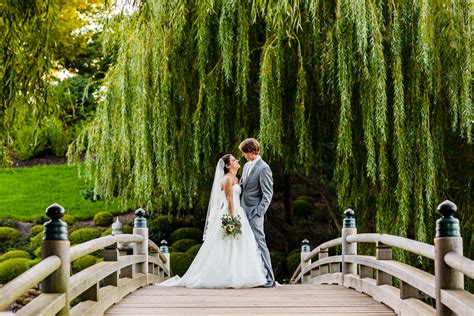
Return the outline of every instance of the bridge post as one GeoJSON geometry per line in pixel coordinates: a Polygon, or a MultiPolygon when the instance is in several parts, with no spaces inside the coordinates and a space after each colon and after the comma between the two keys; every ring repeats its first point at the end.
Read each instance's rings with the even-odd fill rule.
{"type": "MultiPolygon", "coordinates": [[[[170,272],[170,256],[168,244],[166,240],[162,240],[161,243],[160,250],[165,257],[166,259],[165,267],[167,268],[169,274],[170,272]]],[[[163,273],[163,278],[164,280],[165,276],[163,273]]]]}
{"type": "MultiPolygon", "coordinates": [[[[304,269],[308,268],[311,264],[311,260],[309,260],[305,262],[304,259],[306,255],[310,252],[310,245],[308,240],[306,239],[304,239],[301,243],[301,271],[302,273],[304,269]]],[[[301,282],[303,283],[309,279],[309,277],[302,274],[302,277],[301,282]]]]}
{"type": "Polygon", "coordinates": [[[353,217],[355,212],[351,209],[347,209],[344,213],[346,217],[343,222],[342,235],[342,285],[344,285],[344,275],[348,274],[352,274],[357,275],[357,265],[352,263],[345,263],[345,255],[357,255],[357,243],[347,243],[346,237],[350,235],[357,234],[357,231],[355,219],[353,217]]]}
{"type": "MultiPolygon", "coordinates": [[[[392,260],[392,251],[391,247],[384,244],[380,242],[376,242],[376,259],[379,260],[392,260]]],[[[376,270],[376,285],[378,286],[386,284],[391,285],[392,285],[392,276],[389,274],[385,272],[378,270],[376,270]]],[[[405,288],[402,285],[401,288],[405,288]]]]}
{"type": "Polygon", "coordinates": [[[134,222],[133,233],[143,236],[143,243],[134,243],[133,254],[136,255],[146,255],[146,262],[137,264],[137,272],[145,274],[147,279],[147,285],[148,283],[148,233],[147,222],[145,217],[145,211],[140,208],[134,212],[136,216],[134,222]]]}
{"type": "Polygon", "coordinates": [[[43,259],[53,255],[58,256],[61,261],[61,266],[49,276],[41,282],[41,288],[44,293],[64,293],[66,298],[66,303],[63,309],[61,309],[57,315],[64,316],[69,315],[69,288],[70,266],[70,243],[68,239],[68,235],[67,224],[59,219],[64,216],[65,210],[60,204],[53,204],[46,209],[46,215],[51,219],[44,224],[44,233],[42,249],[42,257],[43,259]]]}
{"type": "Polygon", "coordinates": [[[459,220],[452,216],[457,210],[457,206],[452,202],[447,200],[438,205],[437,210],[443,217],[436,221],[436,233],[434,241],[435,253],[435,277],[436,299],[436,315],[454,315],[453,312],[441,303],[441,290],[444,289],[457,290],[455,289],[464,290],[464,277],[463,273],[449,267],[445,262],[444,258],[447,253],[454,252],[463,255],[463,247],[462,238],[460,232],[459,220]]]}

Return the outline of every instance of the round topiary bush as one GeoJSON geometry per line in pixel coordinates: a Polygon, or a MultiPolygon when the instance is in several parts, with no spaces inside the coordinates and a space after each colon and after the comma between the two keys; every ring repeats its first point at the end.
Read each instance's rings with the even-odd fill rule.
{"type": "Polygon", "coordinates": [[[101,232],[99,229],[95,228],[82,228],[75,231],[70,234],[69,239],[72,245],[78,244],[94,239],[101,237],[101,232]]]}
{"type": "Polygon", "coordinates": [[[314,209],[314,206],[309,202],[305,200],[295,200],[293,203],[293,207],[295,216],[302,217],[309,217],[312,213],[314,209]]]}
{"type": "Polygon", "coordinates": [[[198,242],[192,239],[182,239],[173,243],[170,248],[170,252],[185,252],[190,248],[195,245],[199,243],[198,242]]]}
{"type": "Polygon", "coordinates": [[[39,233],[43,232],[44,230],[44,226],[42,225],[34,225],[31,229],[31,231],[30,236],[33,237],[37,235],[39,233]]]}
{"type": "Polygon", "coordinates": [[[75,224],[77,221],[75,217],[71,215],[67,214],[66,214],[60,219],[65,222],[69,227],[75,224]]]}
{"type": "Polygon", "coordinates": [[[203,235],[203,231],[197,228],[189,227],[185,227],[187,228],[180,228],[176,230],[170,235],[169,240],[172,243],[178,240],[185,239],[192,239],[201,242],[202,240],[203,235]]]}
{"type": "Polygon", "coordinates": [[[198,245],[195,245],[191,247],[187,250],[186,251],[185,253],[189,254],[193,256],[196,256],[199,251],[201,247],[201,244],[196,244],[198,245]]]}
{"type": "Polygon", "coordinates": [[[176,275],[182,276],[184,275],[194,259],[194,256],[190,255],[191,254],[185,253],[176,252],[170,254],[170,263],[171,271],[176,275]]]}
{"type": "Polygon", "coordinates": [[[41,231],[31,238],[29,244],[30,249],[36,249],[42,245],[42,241],[44,236],[44,232],[42,231],[41,231]]]}
{"type": "Polygon", "coordinates": [[[303,196],[299,196],[295,199],[298,200],[303,200],[308,202],[312,204],[314,204],[315,200],[314,198],[310,196],[302,195],[303,196]]]}
{"type": "Polygon", "coordinates": [[[152,240],[158,243],[163,239],[167,239],[173,231],[181,227],[179,222],[176,218],[163,215],[164,216],[159,216],[149,221],[148,222],[149,233],[152,240]]]}
{"type": "Polygon", "coordinates": [[[32,264],[31,260],[24,258],[13,258],[0,263],[0,284],[5,284],[7,283],[22,273],[29,269],[32,264]]]}
{"type": "Polygon", "coordinates": [[[76,273],[85,269],[95,264],[98,260],[97,258],[91,255],[86,255],[84,256],[79,258],[72,263],[73,274],[74,273],[76,273]]]}
{"type": "Polygon", "coordinates": [[[11,241],[16,241],[21,238],[21,234],[20,233],[17,229],[10,227],[0,227],[0,243],[3,243],[11,241]]]}
{"type": "Polygon", "coordinates": [[[15,258],[23,258],[30,259],[31,257],[29,253],[23,250],[12,250],[0,256],[0,262],[15,258]]]}
{"type": "Polygon", "coordinates": [[[110,212],[104,211],[103,211],[96,213],[93,220],[94,220],[95,225],[104,227],[106,226],[110,226],[113,222],[113,216],[110,212]]]}
{"type": "Polygon", "coordinates": [[[300,263],[301,261],[301,255],[298,253],[294,253],[294,254],[287,256],[286,261],[287,269],[290,273],[292,275],[300,263]]]}

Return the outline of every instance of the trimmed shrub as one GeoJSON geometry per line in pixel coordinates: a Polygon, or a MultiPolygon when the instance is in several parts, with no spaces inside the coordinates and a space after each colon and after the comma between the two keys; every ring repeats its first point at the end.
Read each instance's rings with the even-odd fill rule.
{"type": "Polygon", "coordinates": [[[178,240],[185,239],[192,239],[201,242],[202,240],[203,235],[203,231],[197,228],[189,227],[185,228],[180,228],[176,230],[170,235],[169,240],[172,243],[178,240]]]}
{"type": "Polygon", "coordinates": [[[95,228],[82,228],[75,231],[70,234],[69,239],[72,245],[79,244],[80,244],[87,241],[98,238],[101,236],[101,232],[99,229],[95,228]]]}
{"type": "Polygon", "coordinates": [[[194,256],[191,255],[187,253],[176,252],[170,254],[170,264],[171,270],[175,276],[176,275],[182,276],[184,275],[194,259],[194,256]]]}
{"type": "Polygon", "coordinates": [[[198,242],[192,239],[182,239],[173,243],[170,248],[170,252],[185,252],[190,248],[195,245],[199,243],[198,242]]]}
{"type": "Polygon", "coordinates": [[[73,274],[74,273],[76,273],[85,269],[97,263],[97,258],[91,255],[86,255],[84,256],[79,258],[72,263],[73,274]]]}
{"type": "Polygon", "coordinates": [[[125,234],[132,234],[133,232],[133,227],[128,225],[124,225],[122,229],[122,232],[125,234]]]}
{"type": "Polygon", "coordinates": [[[299,253],[295,253],[286,257],[286,263],[288,272],[292,275],[300,263],[301,261],[301,256],[299,253]]]}
{"type": "Polygon", "coordinates": [[[69,227],[74,225],[77,221],[75,217],[71,215],[67,214],[65,215],[60,219],[65,222],[69,227]]]}
{"type": "Polygon", "coordinates": [[[101,235],[102,237],[107,236],[112,234],[112,228],[110,228],[101,233],[101,235]]]}
{"type": "Polygon", "coordinates": [[[11,241],[15,241],[21,238],[21,234],[20,233],[17,229],[10,227],[0,227],[0,243],[3,243],[11,241]]]}
{"type": "Polygon", "coordinates": [[[12,250],[0,256],[0,262],[15,258],[23,258],[30,259],[31,257],[29,253],[23,250],[12,250]]]}
{"type": "Polygon", "coordinates": [[[201,244],[196,244],[198,245],[195,245],[191,247],[187,250],[185,251],[187,252],[184,253],[189,254],[193,256],[196,256],[199,251],[201,247],[201,244]]]}
{"type": "Polygon", "coordinates": [[[309,202],[309,203],[314,204],[315,201],[313,197],[309,196],[308,196],[302,195],[304,196],[299,196],[295,199],[298,200],[303,200],[309,202]]]}
{"type": "Polygon", "coordinates": [[[309,217],[312,213],[314,209],[314,206],[309,202],[305,200],[297,200],[293,202],[293,207],[295,216],[302,217],[309,217]]]}
{"type": "Polygon", "coordinates": [[[33,263],[29,259],[25,258],[12,258],[14,259],[9,259],[1,263],[0,264],[0,284],[5,284],[7,283],[27,270],[28,270],[33,263]]]}
{"type": "Polygon", "coordinates": [[[163,216],[159,216],[149,221],[148,224],[150,239],[158,243],[163,239],[167,239],[171,233],[181,227],[181,223],[175,218],[164,215],[163,216]]]}
{"type": "Polygon", "coordinates": [[[296,253],[299,254],[301,253],[301,248],[297,248],[293,250],[287,255],[287,257],[292,255],[296,253]]]}
{"type": "Polygon", "coordinates": [[[31,238],[30,241],[29,245],[31,249],[35,249],[41,246],[42,244],[42,240],[44,236],[44,232],[42,231],[41,231],[31,238]]]}
{"type": "Polygon", "coordinates": [[[37,235],[39,233],[43,232],[44,230],[44,226],[42,225],[34,225],[31,229],[31,231],[30,236],[33,237],[37,235]]]}
{"type": "Polygon", "coordinates": [[[276,276],[280,276],[284,271],[282,271],[286,268],[285,263],[285,256],[283,252],[277,251],[271,251],[270,253],[271,261],[274,272],[276,276]]]}
{"type": "Polygon", "coordinates": [[[96,213],[93,220],[94,220],[95,225],[104,227],[109,226],[113,223],[113,216],[110,212],[104,211],[103,211],[96,213]]]}
{"type": "Polygon", "coordinates": [[[13,219],[9,218],[3,218],[5,219],[0,219],[0,227],[9,227],[16,228],[17,226],[17,221],[13,219]]]}
{"type": "Polygon", "coordinates": [[[21,239],[21,235],[19,231],[17,229],[9,227],[0,227],[0,253],[2,253],[6,252],[11,249],[16,248],[21,239]]]}

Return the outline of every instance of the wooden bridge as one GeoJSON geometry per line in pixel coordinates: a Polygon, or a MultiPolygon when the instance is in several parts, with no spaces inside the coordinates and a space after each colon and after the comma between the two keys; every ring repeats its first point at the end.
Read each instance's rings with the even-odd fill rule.
{"type": "Polygon", "coordinates": [[[18,315],[168,315],[176,314],[195,315],[243,314],[252,315],[309,315],[372,315],[474,315],[474,295],[464,289],[464,277],[474,278],[474,261],[463,256],[459,221],[453,217],[457,207],[451,202],[445,200],[437,209],[444,216],[437,221],[434,246],[405,238],[383,234],[357,234],[353,210],[346,210],[341,237],[324,243],[310,251],[309,243],[304,242],[302,247],[301,262],[291,279],[291,284],[268,289],[194,289],[162,287],[156,284],[170,276],[170,257],[166,246],[159,247],[149,239],[144,210],[137,209],[133,234],[119,234],[103,237],[70,247],[67,235],[67,225],[60,220],[65,210],[56,204],[47,209],[47,215],[52,219],[45,224],[45,237],[43,243],[42,261],[4,286],[0,290],[0,311],[5,309],[27,290],[39,284],[43,293],[19,310],[18,315]],[[434,274],[392,259],[392,247],[434,260],[434,274]],[[104,260],[71,276],[70,265],[72,261],[101,249],[104,251],[104,260]],[[375,256],[357,255],[357,243],[372,244],[376,247],[375,256]],[[329,249],[340,246],[342,254],[329,256],[329,249]],[[119,251],[124,243],[132,245],[133,252],[119,251]]]}

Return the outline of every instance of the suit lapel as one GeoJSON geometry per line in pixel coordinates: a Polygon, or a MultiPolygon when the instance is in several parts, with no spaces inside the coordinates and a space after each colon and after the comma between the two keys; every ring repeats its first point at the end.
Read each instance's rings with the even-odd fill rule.
{"type": "MultiPolygon", "coordinates": [[[[245,175],[244,182],[244,188],[246,187],[249,181],[257,172],[261,162],[261,159],[259,159],[255,164],[252,169],[250,175],[246,176],[245,175]]],[[[244,171],[246,175],[247,172],[246,171],[247,168],[248,170],[248,166],[247,165],[244,171]]]]}

